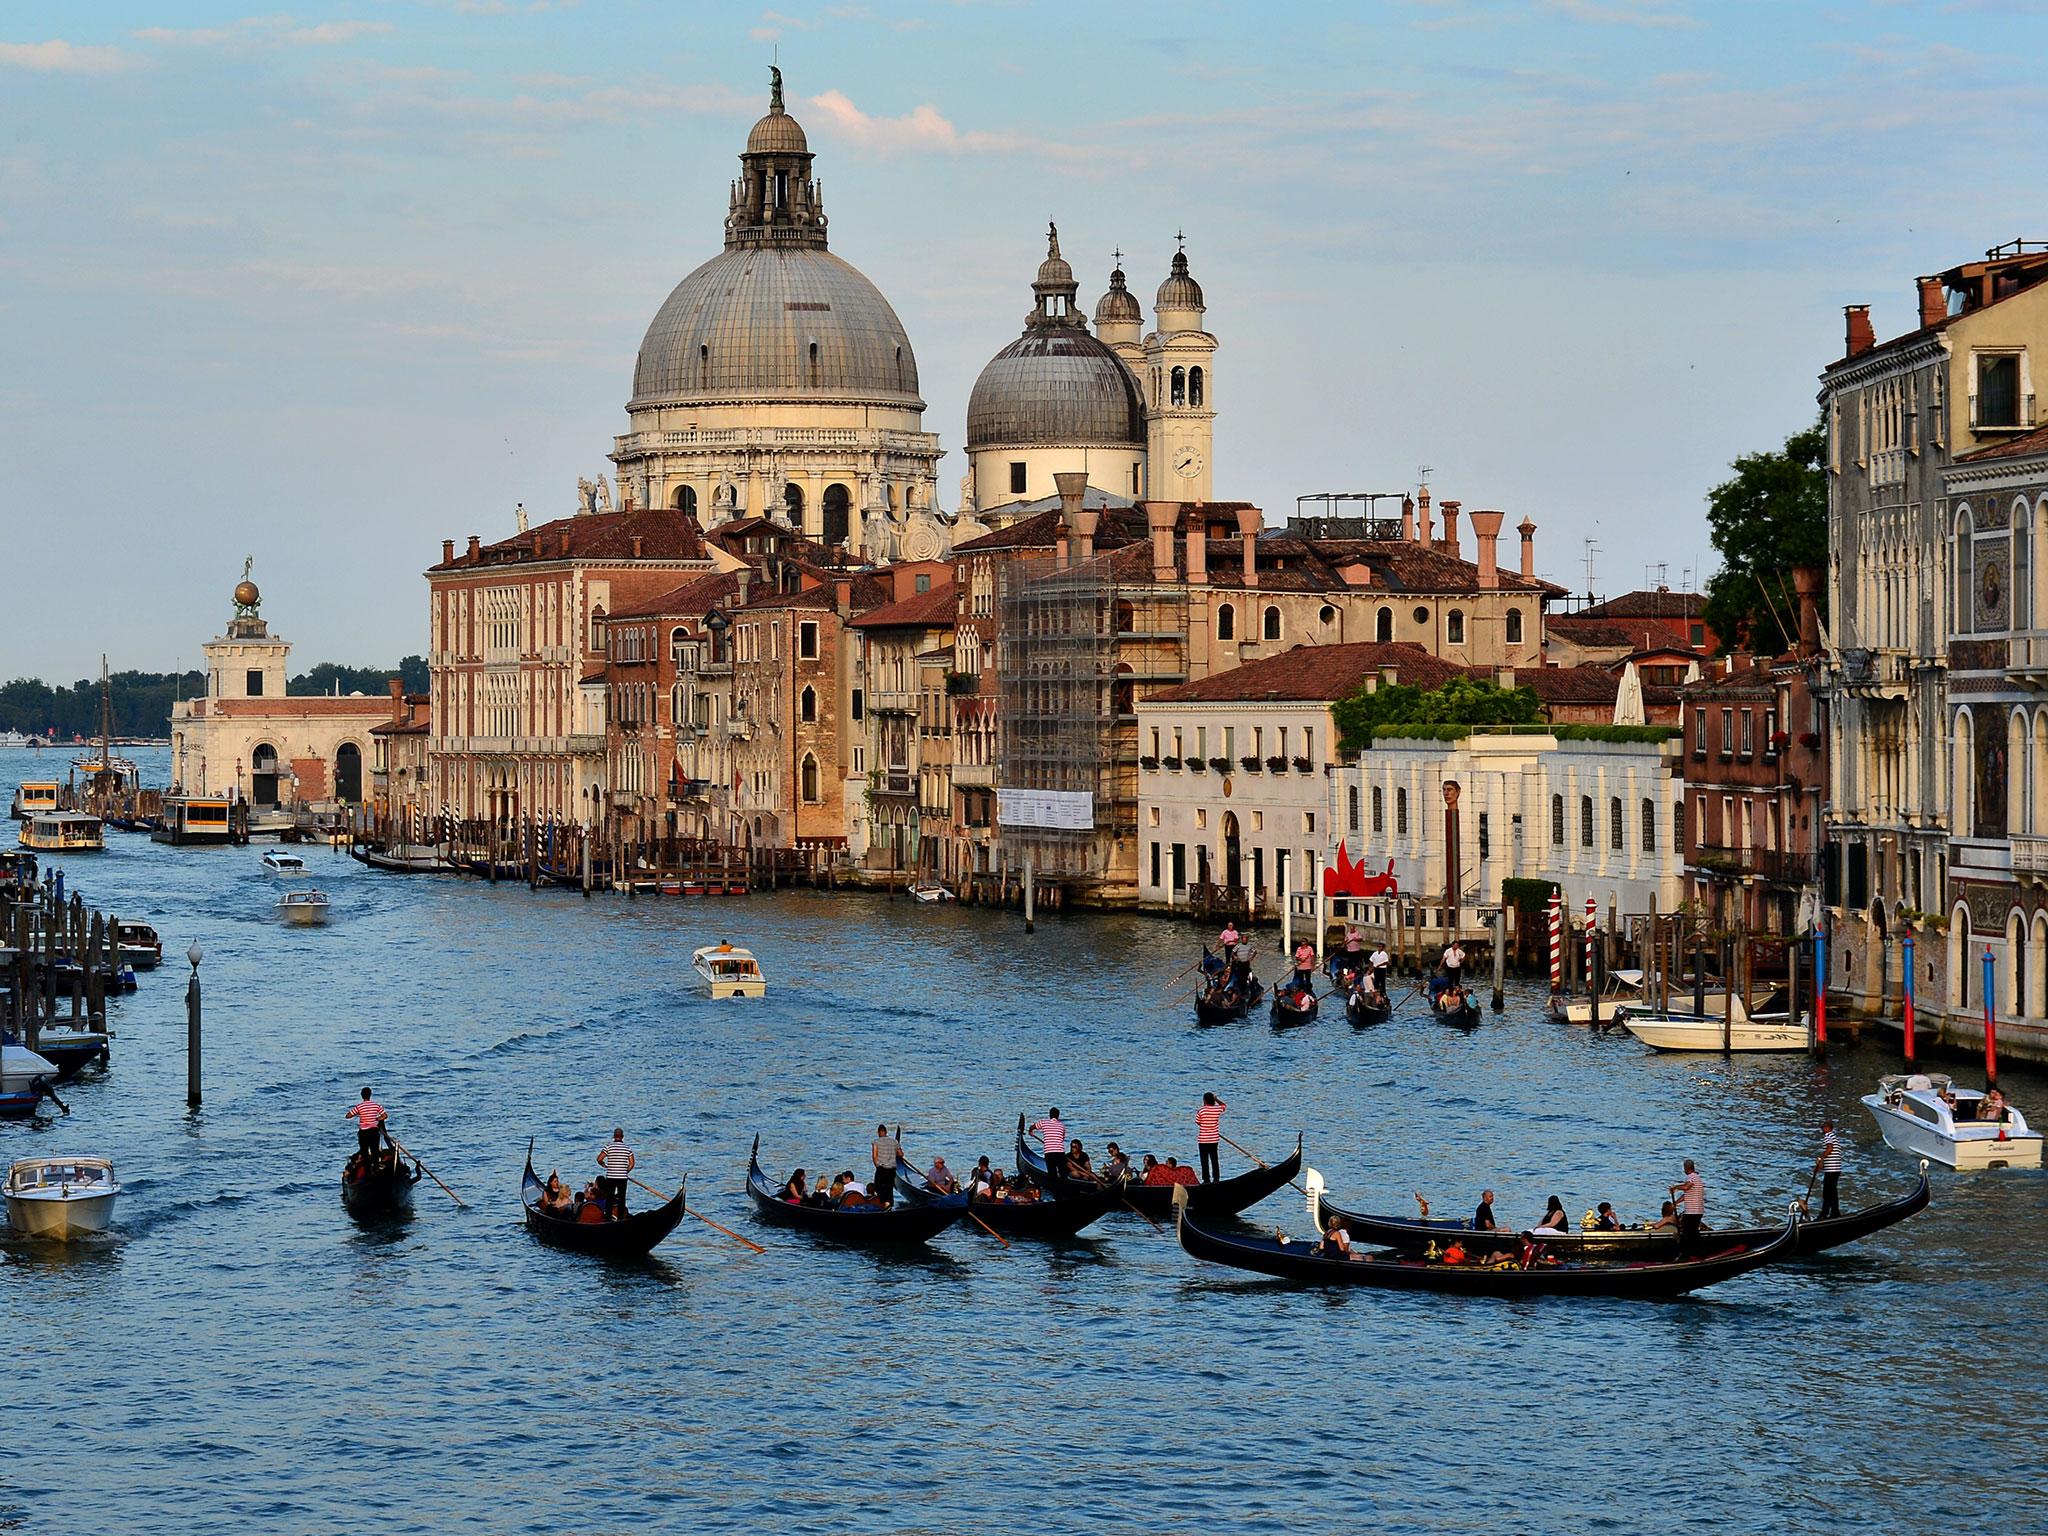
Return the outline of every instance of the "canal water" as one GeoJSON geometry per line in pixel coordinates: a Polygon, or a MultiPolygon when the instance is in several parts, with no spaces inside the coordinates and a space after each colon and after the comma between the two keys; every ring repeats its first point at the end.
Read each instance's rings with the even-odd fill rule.
{"type": "MultiPolygon", "coordinates": [[[[2048,1413],[2042,1176],[1938,1174],[1931,1210],[1865,1244],[1673,1303],[1481,1303],[1369,1292],[1305,1293],[1195,1262],[1131,1215],[1056,1248],[955,1231],[908,1257],[838,1251],[755,1223],[741,1186],[752,1137],[770,1170],[860,1167],[875,1122],[903,1123],[909,1158],[1007,1162],[1016,1114],[1058,1103],[1084,1141],[1193,1156],[1193,1109],[1209,1088],[1228,1100],[1227,1133],[1273,1159],[1300,1133],[1339,1201],[1373,1210],[1464,1209],[1490,1184],[1506,1217],[1531,1220],[1554,1192],[1575,1216],[1602,1198],[1639,1217],[1693,1156],[1709,1182],[1710,1218],[1775,1217],[1805,1186],[1823,1113],[1846,1131],[1846,1203],[1890,1197],[1912,1181],[1855,1101],[1892,1062],[1874,1046],[1807,1058],[1679,1059],[1547,1021],[1530,986],[1469,1037],[1409,1012],[1380,1029],[1198,1029],[1169,979],[1195,951],[1190,927],[1138,917],[1049,917],[1028,937],[1016,917],[851,894],[637,902],[372,872],[323,848],[304,851],[334,910],[324,930],[281,927],[257,849],[171,849],[113,832],[108,853],[64,865],[91,905],[159,927],[168,961],[116,1007],[112,1070],[66,1089],[72,1116],[0,1126],[3,1153],[107,1152],[124,1180],[117,1241],[55,1253],[0,1243],[0,1310],[12,1348],[0,1528],[40,1531],[1107,1531],[1842,1530],[1856,1526],[2048,1528],[2040,1432],[2048,1413]],[[538,1246],[519,1224],[522,1157],[583,1177],[611,1126],[623,1125],[656,1184],[688,1176],[692,1205],[768,1247],[757,1256],[690,1220],[642,1267],[609,1268],[538,1246]],[[365,1083],[468,1210],[423,1183],[408,1224],[361,1231],[341,1211],[336,1176],[354,1138],[342,1112],[365,1083]],[[773,981],[765,1001],[710,1005],[691,986],[689,949],[727,936],[753,947],[773,981]],[[185,1109],[183,952],[204,949],[205,1104],[185,1109]]],[[[1250,1213],[1262,1229],[1309,1230],[1291,1189],[1250,1213]]],[[[63,754],[2,752],[0,792],[63,754]]],[[[2009,1070],[2015,1099],[2048,1114],[2048,1080],[2009,1070]]]]}

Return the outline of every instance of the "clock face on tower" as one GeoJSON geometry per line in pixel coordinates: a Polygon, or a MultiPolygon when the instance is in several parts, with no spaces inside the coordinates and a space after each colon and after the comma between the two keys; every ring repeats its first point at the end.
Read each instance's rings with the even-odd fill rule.
{"type": "Polygon", "coordinates": [[[1199,452],[1191,448],[1178,451],[1173,460],[1173,467],[1182,478],[1194,479],[1201,473],[1203,466],[1203,458],[1199,452]]]}

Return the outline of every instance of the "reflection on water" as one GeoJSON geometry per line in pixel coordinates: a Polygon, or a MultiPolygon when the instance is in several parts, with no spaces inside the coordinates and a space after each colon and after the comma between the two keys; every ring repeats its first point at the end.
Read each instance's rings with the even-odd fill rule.
{"type": "MultiPolygon", "coordinates": [[[[1835,1532],[1879,1507],[1937,1520],[1985,1488],[2026,1529],[2044,1411],[2041,1176],[1938,1177],[1930,1211],[1866,1244],[1671,1304],[1506,1305],[1421,1296],[1309,1293],[1196,1265],[1135,1215],[1114,1213],[1078,1243],[1050,1247],[956,1229],[919,1256],[873,1256],[756,1223],[741,1185],[755,1133],[769,1167],[861,1167],[875,1122],[903,1123],[910,1157],[1007,1163],[1017,1114],[1058,1103],[1085,1141],[1190,1158],[1201,1092],[1228,1099],[1227,1133],[1272,1158],[1300,1132],[1340,1203],[1370,1210],[1462,1210],[1491,1185],[1506,1217],[1531,1218],[1554,1192],[1574,1215],[1603,1198],[1640,1217],[1694,1156],[1722,1219],[1777,1212],[1805,1187],[1822,1113],[1847,1132],[1846,1198],[1859,1205],[1910,1185],[1854,1100],[1890,1062],[1871,1047],[1806,1059],[1675,1059],[1547,1021],[1529,988],[1469,1036],[1409,1011],[1364,1033],[1334,1018],[1275,1036],[1262,1021],[1204,1031],[1161,983],[1187,963],[1193,930],[1140,917],[1048,919],[1028,938],[1015,918],[852,894],[629,902],[373,872],[316,847],[306,877],[335,901],[327,928],[285,928],[255,849],[170,849],[114,833],[107,854],[69,866],[95,905],[158,925],[169,956],[204,945],[206,1104],[186,1113],[181,961],[116,1003],[113,1070],[68,1092],[74,1115],[0,1127],[3,1154],[107,1152],[125,1183],[113,1241],[76,1252],[0,1243],[0,1301],[19,1362],[9,1421],[65,1428],[0,1475],[0,1511],[47,1530],[161,1529],[166,1488],[215,1530],[330,1531],[375,1515],[390,1530],[993,1530],[1046,1521],[1134,1531],[1647,1529],[1674,1525],[1835,1532]],[[765,1245],[757,1256],[691,1219],[645,1265],[605,1266],[537,1245],[522,1229],[517,1183],[530,1136],[538,1166],[585,1178],[612,1124],[624,1126],[657,1187],[688,1173],[691,1207],[765,1245]],[[360,1227],[339,1206],[338,1171],[354,1140],[342,1110],[369,1083],[399,1136],[472,1206],[421,1183],[406,1221],[360,1227]],[[726,936],[750,945],[771,977],[765,1000],[711,1004],[696,995],[688,951],[726,936]]],[[[1260,1229],[1307,1230],[1290,1189],[1250,1213],[1260,1229]]],[[[2048,1082],[2014,1069],[2006,1084],[2023,1105],[2048,1103],[2048,1082]]],[[[28,753],[0,753],[0,793],[28,753]]]]}

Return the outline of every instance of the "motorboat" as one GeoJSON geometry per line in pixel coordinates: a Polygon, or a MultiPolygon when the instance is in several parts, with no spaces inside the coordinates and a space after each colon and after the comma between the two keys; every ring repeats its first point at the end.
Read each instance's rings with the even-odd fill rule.
{"type": "Polygon", "coordinates": [[[919,903],[934,904],[956,899],[953,892],[943,885],[933,881],[921,881],[909,886],[909,894],[919,903]]]}
{"type": "Polygon", "coordinates": [[[701,947],[692,953],[692,967],[703,981],[713,999],[740,997],[760,997],[765,995],[766,981],[757,961],[750,951],[727,942],[701,947]]]}
{"type": "Polygon", "coordinates": [[[34,1053],[54,1068],[54,1081],[67,1081],[95,1063],[104,1066],[109,1063],[111,1034],[100,1016],[80,1015],[59,1016],[44,1023],[37,1029],[34,1053]]]}
{"type": "Polygon", "coordinates": [[[58,1080],[58,1069],[50,1060],[20,1045],[0,1043],[0,1118],[24,1118],[34,1114],[48,1086],[58,1080]]]}
{"type": "Polygon", "coordinates": [[[104,850],[104,827],[100,818],[89,813],[70,811],[38,812],[25,819],[19,834],[20,846],[40,852],[71,854],[104,850]]]}
{"type": "Polygon", "coordinates": [[[262,867],[269,873],[280,875],[304,875],[307,866],[302,856],[278,848],[274,848],[264,852],[261,858],[262,867]]]}
{"type": "Polygon", "coordinates": [[[330,908],[329,898],[321,891],[310,889],[288,891],[277,903],[277,913],[286,923],[304,926],[320,925],[326,922],[330,908]]]}
{"type": "Polygon", "coordinates": [[[79,1156],[24,1159],[11,1164],[4,1193],[13,1229],[24,1235],[61,1241],[76,1236],[105,1232],[111,1224],[115,1199],[121,1190],[109,1158],[79,1156]]]}
{"type": "Polygon", "coordinates": [[[2021,1111],[1988,1092],[1956,1087],[1946,1074],[1915,1074],[1882,1076],[1878,1090],[1862,1097],[1889,1147],[1963,1171],[2010,1167],[2041,1167],[2043,1135],[2030,1129],[2021,1111]]]}
{"type": "Polygon", "coordinates": [[[1617,1021],[1637,1038],[1656,1049],[1677,1052],[1799,1052],[1809,1048],[1809,1016],[1804,1012],[1792,1013],[1788,992],[1781,988],[1774,991],[1757,1011],[1746,1008],[1740,995],[1724,996],[1718,1010],[1710,997],[1706,1012],[1696,1012],[1690,1007],[1668,1009],[1622,1007],[1617,1021]]]}
{"type": "MultiPolygon", "coordinates": [[[[1632,1005],[1643,1006],[1647,1001],[1645,993],[1645,972],[1639,969],[1626,968],[1609,971],[1600,1000],[1600,1017],[1603,1022],[1613,1020],[1621,1008],[1632,1005]]],[[[1558,1016],[1568,1023],[1585,1024],[1593,1021],[1593,1001],[1584,997],[1561,999],[1555,1006],[1558,1016]]]]}
{"type": "Polygon", "coordinates": [[[149,924],[136,921],[117,920],[114,924],[114,938],[118,961],[137,970],[155,969],[162,961],[162,943],[157,931],[149,924]]]}

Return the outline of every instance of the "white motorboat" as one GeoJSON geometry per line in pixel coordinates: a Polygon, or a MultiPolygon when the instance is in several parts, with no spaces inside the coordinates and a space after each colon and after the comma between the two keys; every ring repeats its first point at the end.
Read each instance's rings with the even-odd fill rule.
{"type": "Polygon", "coordinates": [[[121,920],[114,923],[114,936],[119,961],[140,970],[154,969],[161,963],[162,946],[160,937],[152,925],[143,922],[121,920]]]}
{"type": "Polygon", "coordinates": [[[111,1223],[115,1198],[121,1192],[109,1159],[94,1157],[54,1157],[19,1160],[10,1166],[5,1193],[10,1220],[15,1230],[23,1235],[59,1240],[106,1231],[111,1223]]]}
{"type": "Polygon", "coordinates": [[[1807,1014],[1792,1015],[1786,993],[1781,988],[1766,999],[1763,1008],[1751,1012],[1737,995],[1729,1008],[1726,1000],[1709,997],[1707,1012],[1694,1012],[1690,1006],[1665,1010],[1637,1007],[1623,1007],[1617,1020],[1635,1036],[1658,1050],[1701,1052],[1792,1052],[1806,1050],[1810,1044],[1807,1014]]]}
{"type": "Polygon", "coordinates": [[[306,868],[303,858],[297,854],[279,849],[269,849],[261,857],[262,866],[269,873],[280,875],[304,875],[306,868]]]}
{"type": "Polygon", "coordinates": [[[277,903],[277,914],[287,923],[307,926],[326,923],[330,908],[329,898],[322,891],[305,889],[286,892],[277,903]]]}
{"type": "Polygon", "coordinates": [[[754,956],[746,949],[726,943],[698,948],[692,955],[692,967],[705,984],[712,999],[765,996],[766,979],[754,956]]]}
{"type": "Polygon", "coordinates": [[[2031,1130],[2018,1108],[1977,1090],[1956,1088],[1947,1074],[1884,1075],[1876,1092],[1861,1097],[1889,1146],[1961,1171],[2042,1166],[2042,1134],[2031,1130]]]}
{"type": "Polygon", "coordinates": [[[909,886],[909,894],[918,902],[929,904],[939,903],[955,899],[954,893],[941,884],[931,881],[921,881],[909,886]]]}
{"type": "Polygon", "coordinates": [[[17,1094],[27,1092],[38,1078],[55,1082],[58,1070],[51,1061],[24,1046],[0,1043],[0,1094],[17,1094]]]}
{"type": "MultiPolygon", "coordinates": [[[[1621,1008],[1628,1006],[1642,1007],[1647,1003],[1644,991],[1645,974],[1641,969],[1628,968],[1610,971],[1600,1001],[1600,1015],[1603,1023],[1616,1019],[1621,1008]]],[[[1592,1022],[1593,1006],[1591,1000],[1581,997],[1563,1002],[1561,1016],[1566,1022],[1584,1024],[1592,1022]]]]}

